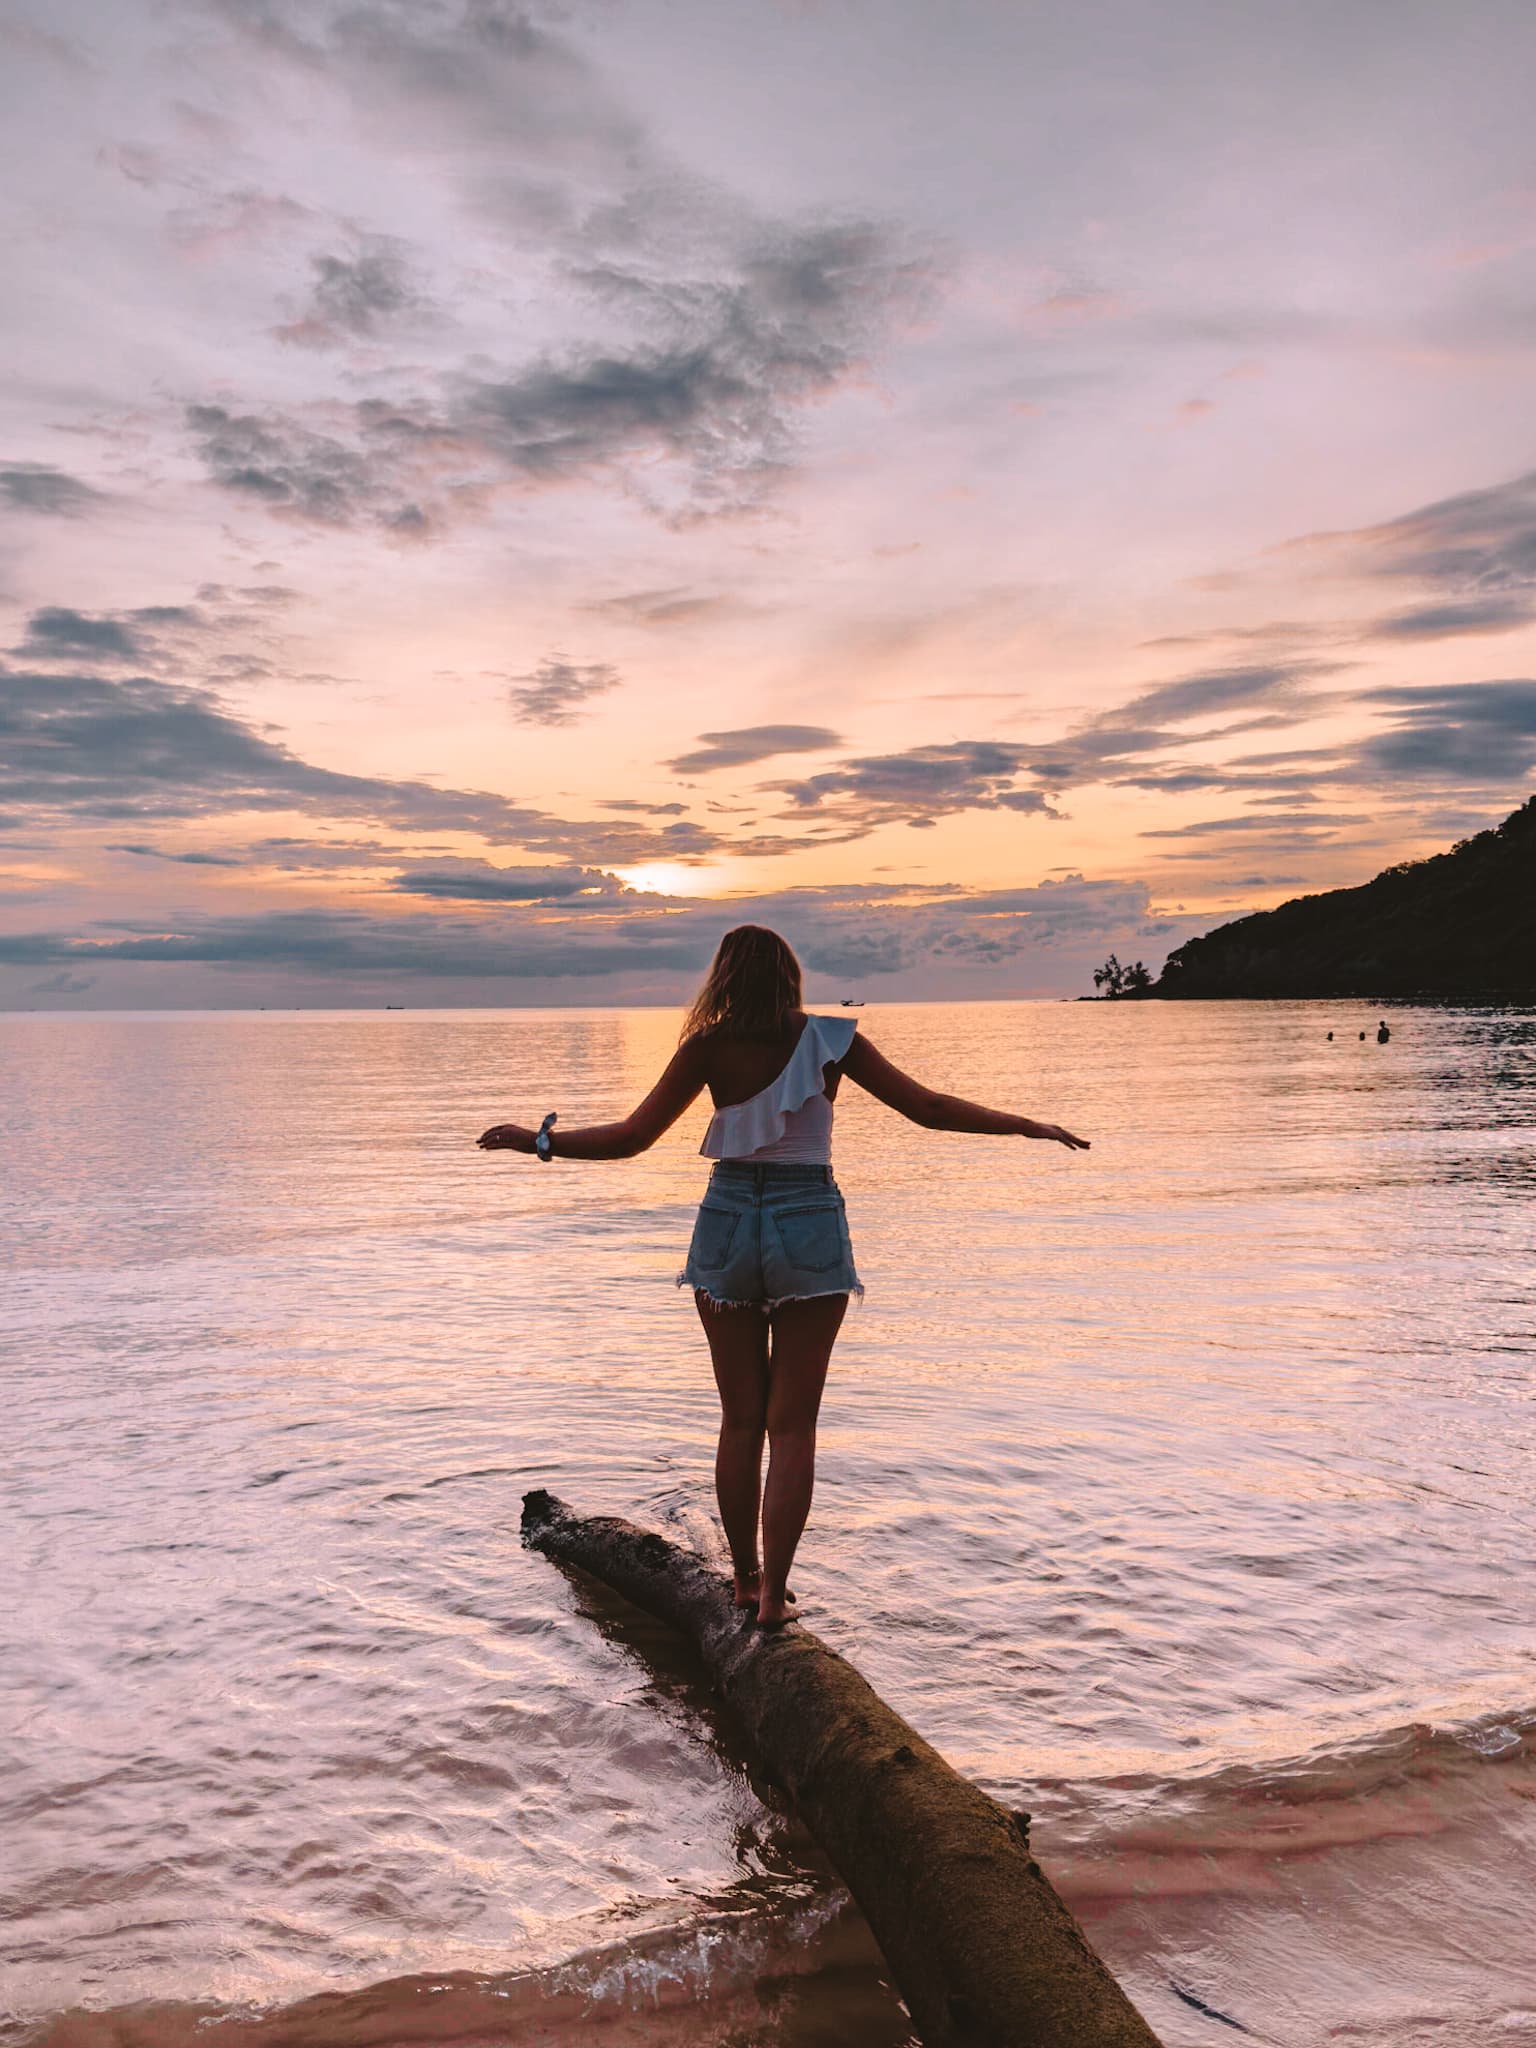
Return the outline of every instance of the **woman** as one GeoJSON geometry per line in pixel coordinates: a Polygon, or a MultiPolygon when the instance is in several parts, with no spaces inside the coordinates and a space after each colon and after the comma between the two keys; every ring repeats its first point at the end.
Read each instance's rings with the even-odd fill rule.
{"type": "Polygon", "coordinates": [[[769,929],[745,925],[727,933],[683,1028],[678,1050],[648,1097],[621,1122],[562,1132],[498,1124],[479,1137],[480,1147],[591,1161],[632,1157],[652,1146],[707,1086],[715,1109],[700,1151],[715,1161],[679,1284],[691,1284],[710,1349],[722,1410],[716,1465],[718,1507],[733,1561],[735,1604],[772,1629],[792,1619],[788,1575],[812,1499],[816,1423],[828,1362],[852,1292],[862,1293],[853,1264],[843,1199],[829,1167],[832,1103],[844,1074],[911,1121],[931,1130],[1034,1137],[1085,1150],[1088,1142],[1061,1128],[935,1092],[895,1067],[858,1033],[854,1018],[808,1016],[801,1006],[801,969],[788,943],[769,929]],[[767,1484],[761,1485],[765,1435],[769,1448],[767,1484]]]}

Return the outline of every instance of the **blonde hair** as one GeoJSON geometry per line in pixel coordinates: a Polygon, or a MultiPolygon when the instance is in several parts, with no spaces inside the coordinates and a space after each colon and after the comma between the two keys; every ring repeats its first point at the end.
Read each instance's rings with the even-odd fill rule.
{"type": "Polygon", "coordinates": [[[799,961],[786,941],[770,929],[746,924],[724,934],[706,978],[684,1022],[679,1042],[710,1033],[733,1038],[774,1037],[780,1032],[786,1013],[802,1005],[802,979],[799,961]]]}

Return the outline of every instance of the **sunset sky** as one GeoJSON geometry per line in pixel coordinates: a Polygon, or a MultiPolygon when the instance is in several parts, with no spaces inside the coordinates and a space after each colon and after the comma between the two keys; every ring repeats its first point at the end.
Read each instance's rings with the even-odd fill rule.
{"type": "Polygon", "coordinates": [[[1210,924],[1449,844],[1523,801],[1536,763],[1536,13],[1527,0],[1020,0],[594,0],[523,9],[491,0],[0,0],[6,365],[0,407],[0,1006],[653,1002],[683,996],[729,922],[772,921],[802,949],[815,997],[1078,994],[1108,950],[1150,963],[1210,924]]]}

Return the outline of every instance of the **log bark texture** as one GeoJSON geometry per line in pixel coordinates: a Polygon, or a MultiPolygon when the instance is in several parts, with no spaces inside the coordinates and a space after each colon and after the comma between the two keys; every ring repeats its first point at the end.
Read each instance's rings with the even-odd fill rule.
{"type": "Polygon", "coordinates": [[[875,1693],[854,1667],[799,1623],[775,1634],[748,1625],[733,1606],[728,1581],[697,1555],[619,1518],[582,1516],[542,1489],[525,1495],[521,1533],[527,1546],[594,1576],[689,1638],[750,1739],[766,1776],[784,1787],[867,1918],[927,2048],[1159,2048],[1154,2035],[1104,1965],[1030,1853],[1027,1816],[1009,1812],[958,1773],[875,1693]]]}

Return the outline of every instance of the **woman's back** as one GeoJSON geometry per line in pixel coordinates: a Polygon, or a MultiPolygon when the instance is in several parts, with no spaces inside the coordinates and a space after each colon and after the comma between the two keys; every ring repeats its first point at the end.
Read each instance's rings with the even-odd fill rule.
{"type": "MultiPolygon", "coordinates": [[[[700,1046],[705,1082],[716,1109],[746,1102],[772,1085],[789,1064],[810,1021],[805,1011],[796,1009],[786,1012],[778,1034],[742,1037],[713,1032],[701,1035],[700,1046]]],[[[839,1074],[835,1069],[828,1074],[825,1091],[829,1097],[835,1095],[839,1074]]]]}
{"type": "Polygon", "coordinates": [[[777,1044],[765,1034],[760,1041],[725,1042],[717,1049],[724,1057],[712,1058],[708,1039],[699,1047],[700,1077],[709,1081],[716,1106],[701,1147],[704,1156],[727,1160],[830,1166],[833,1113],[832,1096],[855,1032],[854,1020],[810,1015],[788,1011],[777,1044]]]}

